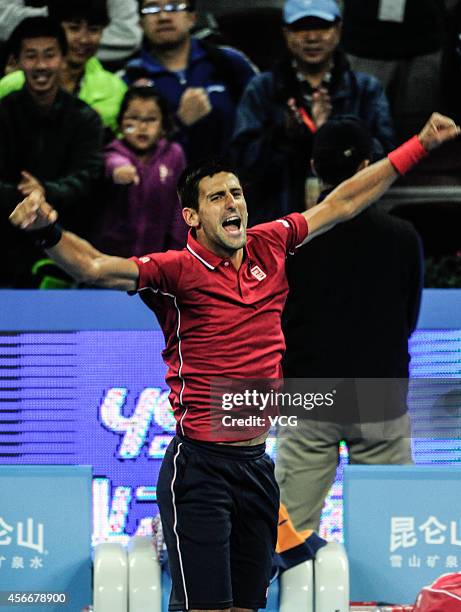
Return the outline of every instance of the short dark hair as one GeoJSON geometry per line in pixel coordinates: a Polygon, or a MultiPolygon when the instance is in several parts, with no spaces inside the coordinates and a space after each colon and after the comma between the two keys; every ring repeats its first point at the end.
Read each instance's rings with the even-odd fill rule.
{"type": "Polygon", "coordinates": [[[190,208],[198,210],[199,206],[199,185],[201,180],[206,177],[211,177],[222,172],[231,173],[238,176],[236,171],[232,164],[222,158],[216,158],[199,161],[186,167],[179,179],[177,188],[179,197],[183,208],[190,208]]]}
{"type": "Polygon", "coordinates": [[[64,30],[60,24],[50,17],[29,17],[20,22],[12,32],[7,44],[8,52],[16,58],[19,57],[24,39],[44,38],[55,38],[63,55],[66,55],[68,46],[64,30]]]}
{"type": "Polygon", "coordinates": [[[331,185],[337,185],[355,174],[363,160],[371,160],[372,150],[372,140],[368,130],[358,117],[350,115],[346,115],[329,120],[316,133],[313,145],[312,156],[315,172],[322,181],[331,185]]]}
{"type": "Polygon", "coordinates": [[[136,86],[136,85],[129,88],[125,94],[121,104],[118,116],[118,125],[121,125],[124,115],[131,101],[135,99],[154,100],[159,107],[162,114],[162,126],[166,137],[168,138],[173,135],[174,127],[171,111],[165,98],[163,98],[155,87],[149,86],[136,86]]]}
{"type": "Polygon", "coordinates": [[[76,21],[85,20],[91,25],[103,26],[104,27],[108,25],[110,21],[107,6],[107,0],[53,0],[49,2],[49,13],[55,20],[60,22],[67,21],[76,21]]]}

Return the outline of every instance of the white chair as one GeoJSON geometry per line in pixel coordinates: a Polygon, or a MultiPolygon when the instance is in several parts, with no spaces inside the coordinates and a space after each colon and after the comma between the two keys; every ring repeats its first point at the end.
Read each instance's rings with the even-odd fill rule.
{"type": "Polygon", "coordinates": [[[279,581],[279,612],[314,612],[314,580],[313,561],[305,561],[283,572],[279,581]]]}
{"type": "Polygon", "coordinates": [[[94,612],[128,612],[128,572],[127,555],[125,550],[122,545],[114,543],[102,543],[97,546],[95,550],[93,576],[94,585],[93,590],[94,612]]]}
{"type": "Polygon", "coordinates": [[[150,537],[135,536],[130,539],[128,547],[128,585],[129,593],[128,597],[129,605],[129,612],[161,612],[162,605],[161,584],[161,567],[158,561],[157,554],[150,537]]]}
{"type": "Polygon", "coordinates": [[[347,556],[344,547],[340,544],[331,542],[317,552],[314,567],[315,607],[316,612],[349,612],[349,566],[347,556]]]}
{"type": "MultiPolygon", "coordinates": [[[[161,567],[158,561],[156,552],[149,537],[134,536],[130,540],[127,554],[121,545],[113,544],[103,544],[96,547],[94,563],[94,612],[154,612],[162,612],[162,587],[161,567]]],[[[336,543],[329,543],[317,552],[315,561],[305,561],[283,573],[279,581],[279,612],[349,612],[349,571],[348,560],[343,546],[336,543]]]]}
{"type": "Polygon", "coordinates": [[[324,547],[318,550],[314,561],[306,561],[282,573],[279,583],[280,593],[280,605],[279,612],[349,612],[349,566],[347,556],[344,547],[340,544],[331,542],[324,547]]]}

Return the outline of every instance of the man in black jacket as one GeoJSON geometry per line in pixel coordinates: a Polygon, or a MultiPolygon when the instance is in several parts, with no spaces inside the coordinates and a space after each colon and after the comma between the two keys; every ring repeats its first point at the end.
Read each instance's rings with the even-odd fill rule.
{"type": "Polygon", "coordinates": [[[31,286],[30,268],[33,263],[40,255],[40,251],[31,247],[27,241],[6,222],[19,198],[29,195],[35,188],[41,189],[69,226],[86,235],[88,229],[80,223],[87,217],[84,212],[90,202],[95,180],[99,176],[102,166],[101,150],[102,128],[98,115],[86,104],[61,90],[58,82],[66,47],[65,35],[60,26],[44,16],[25,19],[12,34],[11,47],[25,75],[26,83],[22,90],[13,93],[0,101],[0,192],[2,213],[2,259],[4,263],[0,270],[0,284],[6,286],[31,286]],[[5,265],[5,257],[9,258],[9,264],[5,265]]]}
{"type": "MultiPolygon", "coordinates": [[[[282,498],[297,529],[318,529],[323,504],[335,477],[340,441],[347,440],[351,463],[374,464],[411,464],[410,431],[406,403],[406,393],[409,363],[408,341],[418,319],[423,274],[422,251],[419,236],[411,225],[380,210],[377,204],[359,215],[348,224],[336,227],[316,240],[305,250],[303,246],[286,264],[290,290],[284,314],[284,330],[287,346],[283,368],[286,379],[323,379],[330,379],[332,388],[336,391],[334,404],[310,411],[297,428],[284,428],[280,435],[276,470],[282,498]]],[[[370,138],[366,129],[355,118],[345,117],[329,121],[317,132],[313,150],[313,166],[324,184],[323,199],[340,183],[368,165],[371,153],[370,138]]]]}

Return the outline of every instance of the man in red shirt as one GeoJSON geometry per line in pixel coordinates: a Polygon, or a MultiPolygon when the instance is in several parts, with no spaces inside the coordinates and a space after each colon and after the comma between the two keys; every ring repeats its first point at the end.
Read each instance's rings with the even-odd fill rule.
{"type": "Polygon", "coordinates": [[[192,230],[185,250],[152,254],[139,258],[125,259],[103,255],[86,242],[56,225],[57,214],[37,191],[20,203],[10,217],[12,224],[35,233],[35,239],[58,264],[80,281],[108,288],[140,293],[147,305],[156,313],[165,335],[166,347],[162,355],[168,367],[167,381],[171,389],[170,400],[178,423],[176,435],[166,452],[157,487],[158,502],[168,550],[172,581],[169,610],[251,610],[265,606],[273,551],[276,542],[279,495],[270,458],[263,452],[267,426],[258,423],[237,434],[232,441],[222,432],[213,428],[210,394],[214,376],[230,379],[276,379],[281,377],[280,361],[285,347],[281,329],[281,313],[288,290],[285,274],[285,257],[303,243],[354,216],[379,197],[402,174],[435,147],[459,134],[459,129],[452,120],[435,113],[417,137],[336,188],[320,205],[247,231],[247,209],[240,182],[228,166],[212,163],[186,169],[178,185],[185,220],[192,230]]]}

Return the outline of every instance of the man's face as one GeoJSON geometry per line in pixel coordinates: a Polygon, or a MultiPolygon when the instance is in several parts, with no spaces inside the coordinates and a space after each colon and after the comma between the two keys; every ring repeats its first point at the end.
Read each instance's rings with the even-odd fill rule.
{"type": "Polygon", "coordinates": [[[298,21],[291,25],[284,28],[284,33],[287,45],[289,50],[294,57],[301,65],[310,66],[315,66],[325,64],[329,61],[340,42],[341,30],[341,26],[340,22],[332,23],[316,18],[309,17],[298,21]]]}
{"type": "Polygon", "coordinates": [[[198,212],[188,208],[191,213],[191,217],[185,220],[196,228],[197,237],[200,243],[211,251],[220,256],[228,256],[242,248],[246,242],[246,230],[248,219],[247,208],[242,188],[238,179],[233,173],[222,172],[203,178],[199,184],[199,205],[198,212]]]}
{"type": "Polygon", "coordinates": [[[33,94],[41,96],[45,95],[59,88],[60,71],[62,70],[63,58],[57,39],[50,37],[38,37],[40,38],[23,39],[18,60],[18,66],[24,73],[27,85],[29,89],[33,94]]]}
{"type": "Polygon", "coordinates": [[[90,24],[85,20],[75,20],[63,21],[61,25],[63,26],[65,32],[68,45],[68,51],[66,59],[70,64],[77,66],[83,66],[92,57],[97,53],[103,31],[103,25],[98,25],[90,24]]]}
{"type": "Polygon", "coordinates": [[[145,36],[154,48],[167,49],[173,49],[180,45],[189,38],[190,32],[196,21],[196,14],[187,10],[163,10],[165,7],[170,8],[183,9],[188,6],[188,2],[181,2],[177,0],[143,0],[142,9],[162,9],[158,12],[141,16],[141,23],[145,36]]]}

